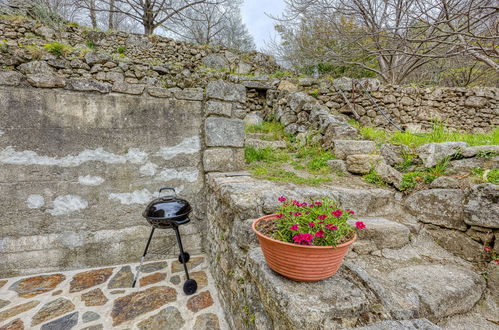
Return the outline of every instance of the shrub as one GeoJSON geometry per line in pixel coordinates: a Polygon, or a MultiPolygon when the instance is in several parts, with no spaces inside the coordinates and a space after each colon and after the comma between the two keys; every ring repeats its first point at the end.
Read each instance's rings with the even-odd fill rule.
{"type": "Polygon", "coordinates": [[[57,56],[63,56],[71,52],[71,47],[65,44],[58,42],[54,42],[43,45],[44,49],[48,51],[50,53],[57,56]]]}

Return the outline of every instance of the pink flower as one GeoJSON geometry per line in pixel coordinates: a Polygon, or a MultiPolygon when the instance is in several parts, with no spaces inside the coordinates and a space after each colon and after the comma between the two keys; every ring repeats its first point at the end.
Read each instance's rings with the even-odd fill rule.
{"type": "Polygon", "coordinates": [[[497,259],[495,260],[494,261],[498,266],[499,264],[499,259],[497,259]]]}
{"type": "Polygon", "coordinates": [[[331,212],[334,217],[338,218],[342,216],[343,212],[340,210],[338,209],[336,210],[332,212],[331,212]]]}
{"type": "Polygon", "coordinates": [[[322,205],[322,203],[318,201],[319,202],[315,202],[314,204],[320,206],[322,205]]]}
{"type": "Polygon", "coordinates": [[[290,230],[294,230],[292,231],[297,230],[298,230],[298,229],[300,225],[299,224],[295,224],[290,226],[290,230]]]}
{"type": "Polygon", "coordinates": [[[292,203],[294,205],[299,205],[300,204],[297,200],[293,200],[292,203]]]}
{"type": "Polygon", "coordinates": [[[278,214],[274,217],[278,219],[279,219],[283,217],[285,215],[282,213],[278,214]]]}
{"type": "Polygon", "coordinates": [[[318,224],[323,224],[325,222],[323,221],[319,221],[318,224]]]}
{"type": "Polygon", "coordinates": [[[316,233],[315,236],[320,238],[324,237],[324,232],[322,229],[316,233]]]}
{"type": "Polygon", "coordinates": [[[338,227],[332,224],[327,224],[325,225],[326,229],[331,230],[337,230],[338,228],[338,227]]]}
{"type": "Polygon", "coordinates": [[[302,207],[306,207],[307,205],[307,203],[305,202],[303,203],[302,203],[298,206],[302,207]]]}
{"type": "Polygon", "coordinates": [[[302,237],[303,240],[309,242],[313,240],[314,236],[312,234],[308,233],[304,233],[302,237]]]}
{"type": "Polygon", "coordinates": [[[286,198],[284,196],[280,196],[278,199],[278,201],[282,203],[282,202],[286,201],[286,198]]]}
{"type": "Polygon", "coordinates": [[[312,204],[310,204],[309,207],[314,207],[314,205],[312,204]]]}
{"type": "Polygon", "coordinates": [[[362,229],[366,228],[365,224],[361,221],[357,221],[355,224],[357,228],[362,230],[362,229]]]}
{"type": "Polygon", "coordinates": [[[352,210],[348,211],[350,212],[350,214],[354,215],[356,213],[352,210]]]}
{"type": "Polygon", "coordinates": [[[319,220],[323,220],[327,218],[327,215],[325,214],[321,214],[323,215],[319,215],[318,218],[319,220]]]}
{"type": "Polygon", "coordinates": [[[296,212],[295,211],[294,216],[300,216],[303,214],[300,212],[296,212]]]}
{"type": "Polygon", "coordinates": [[[293,239],[294,243],[300,243],[302,240],[302,235],[304,234],[300,234],[293,236],[293,239]]]}
{"type": "Polygon", "coordinates": [[[484,248],[484,251],[488,252],[492,249],[490,247],[486,246],[484,246],[483,250],[484,248]]]}
{"type": "Polygon", "coordinates": [[[315,226],[315,223],[314,222],[309,222],[308,224],[310,228],[311,226],[311,228],[315,226]]]}

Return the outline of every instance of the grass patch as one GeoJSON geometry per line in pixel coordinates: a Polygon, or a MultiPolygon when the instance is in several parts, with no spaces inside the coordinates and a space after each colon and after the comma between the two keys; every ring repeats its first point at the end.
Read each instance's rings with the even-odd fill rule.
{"type": "Polygon", "coordinates": [[[485,170],[479,167],[476,167],[471,170],[472,174],[474,175],[477,180],[475,181],[483,182],[487,182],[495,184],[499,184],[499,169],[485,170]]]}
{"type": "Polygon", "coordinates": [[[68,54],[72,51],[72,48],[68,45],[58,42],[54,42],[43,45],[43,48],[50,53],[57,56],[64,56],[68,54]]]}
{"type": "Polygon", "coordinates": [[[257,133],[272,134],[274,140],[285,139],[283,138],[290,137],[284,132],[284,127],[281,123],[272,121],[267,121],[269,122],[263,122],[262,124],[258,125],[247,125],[246,128],[246,132],[249,133],[257,133]]]}
{"type": "Polygon", "coordinates": [[[465,141],[469,146],[488,145],[495,145],[499,144],[499,128],[495,128],[489,133],[464,133],[448,129],[441,123],[435,123],[430,132],[417,134],[409,132],[391,132],[381,129],[361,126],[358,122],[352,120],[349,123],[358,129],[363,138],[375,141],[379,143],[388,142],[393,144],[404,145],[411,147],[415,147],[429,143],[450,142],[465,141]]]}
{"type": "Polygon", "coordinates": [[[437,176],[426,172],[420,171],[415,171],[417,172],[412,172],[404,173],[403,176],[402,181],[400,185],[400,190],[403,191],[410,191],[414,190],[417,185],[422,183],[429,184],[435,180],[437,176]]]}
{"type": "Polygon", "coordinates": [[[257,178],[264,179],[272,181],[287,182],[298,184],[302,184],[314,186],[318,186],[323,183],[330,182],[333,178],[330,176],[324,175],[307,178],[300,177],[295,173],[280,168],[276,168],[268,164],[265,165],[261,164],[255,164],[251,169],[253,176],[257,178]]]}
{"type": "Polygon", "coordinates": [[[280,163],[288,161],[290,157],[288,153],[283,151],[277,151],[270,148],[258,149],[251,146],[245,146],[245,157],[246,163],[250,164],[256,162],[276,163],[280,163]]]}
{"type": "Polygon", "coordinates": [[[366,182],[382,186],[385,186],[386,184],[385,182],[377,172],[373,169],[367,174],[363,175],[363,178],[366,182]]]}
{"type": "Polygon", "coordinates": [[[306,163],[306,168],[312,173],[328,173],[329,171],[329,167],[327,163],[328,160],[336,159],[335,155],[330,152],[324,151],[325,150],[321,150],[315,155],[311,157],[313,158],[306,163]]]}

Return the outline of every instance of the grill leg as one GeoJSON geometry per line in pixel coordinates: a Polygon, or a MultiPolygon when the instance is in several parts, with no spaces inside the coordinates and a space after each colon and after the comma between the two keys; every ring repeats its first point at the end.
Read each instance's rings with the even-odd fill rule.
{"type": "Polygon", "coordinates": [[[155,230],[155,227],[152,227],[149,238],[146,245],[143,255],[141,259],[140,264],[139,266],[133,282],[132,287],[135,287],[135,285],[138,279],[140,272],[141,267],[143,263],[149,247],[151,241],[155,230]]]}
{"type": "Polygon", "coordinates": [[[188,272],[183,247],[179,231],[178,226],[173,226],[173,228],[175,232],[178,246],[179,246],[180,254],[186,275],[188,281],[190,278],[188,272]]]}

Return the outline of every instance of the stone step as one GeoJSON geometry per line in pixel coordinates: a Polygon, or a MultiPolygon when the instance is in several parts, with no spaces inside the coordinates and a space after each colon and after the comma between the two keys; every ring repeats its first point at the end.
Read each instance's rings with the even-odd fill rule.
{"type": "Polygon", "coordinates": [[[286,147],[286,142],[284,141],[271,141],[256,139],[248,138],[250,139],[246,139],[245,144],[246,146],[250,146],[259,149],[269,148],[274,150],[279,149],[285,149],[286,147]]]}
{"type": "Polygon", "coordinates": [[[367,254],[384,248],[393,249],[399,249],[409,243],[410,229],[406,226],[394,221],[379,217],[360,217],[362,218],[349,220],[348,223],[354,226],[356,221],[363,221],[367,228],[358,231],[358,241],[354,244],[353,249],[356,253],[363,254],[367,254]]]}
{"type": "Polygon", "coordinates": [[[258,139],[271,141],[269,140],[275,140],[274,137],[275,136],[271,133],[246,133],[246,138],[249,139],[258,139]]]}

